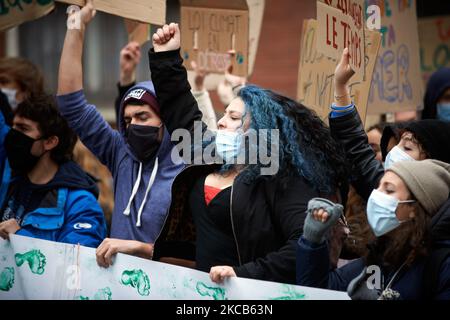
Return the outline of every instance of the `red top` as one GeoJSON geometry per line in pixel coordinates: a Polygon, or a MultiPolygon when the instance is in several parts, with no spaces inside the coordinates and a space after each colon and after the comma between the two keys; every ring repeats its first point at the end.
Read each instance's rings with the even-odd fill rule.
{"type": "Polygon", "coordinates": [[[217,196],[217,194],[221,192],[221,189],[210,186],[205,185],[204,187],[205,201],[207,205],[217,196]]]}

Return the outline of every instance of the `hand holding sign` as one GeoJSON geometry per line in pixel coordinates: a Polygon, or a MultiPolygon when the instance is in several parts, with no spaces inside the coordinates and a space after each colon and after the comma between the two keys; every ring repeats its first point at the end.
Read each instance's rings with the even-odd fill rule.
{"type": "Polygon", "coordinates": [[[203,91],[205,78],[205,77],[210,73],[205,70],[199,67],[195,61],[191,61],[191,65],[192,71],[193,69],[195,73],[194,84],[194,90],[197,91],[203,91]]]}
{"type": "Polygon", "coordinates": [[[141,57],[140,45],[136,42],[130,42],[121,50],[120,55],[120,84],[123,86],[129,85],[135,81],[135,74],[136,68],[140,61],[141,57]]]}
{"type": "Polygon", "coordinates": [[[355,74],[355,72],[351,67],[349,61],[350,60],[348,48],[345,48],[342,54],[341,59],[335,70],[335,75],[334,79],[336,87],[340,86],[340,87],[348,85],[348,83],[353,75],[355,74]]]}
{"type": "Polygon", "coordinates": [[[81,13],[81,22],[85,25],[86,25],[95,17],[96,11],[93,4],[93,0],[87,0],[86,3],[86,5],[82,8],[81,13]]]}
{"type": "Polygon", "coordinates": [[[350,65],[350,54],[348,48],[345,48],[342,54],[341,59],[337,66],[335,70],[334,79],[335,86],[334,103],[338,106],[346,106],[351,104],[351,100],[348,86],[351,79],[355,72],[350,65]]]}
{"type": "Polygon", "coordinates": [[[230,56],[230,60],[229,65],[225,72],[225,81],[229,84],[230,84],[232,88],[234,88],[238,86],[243,86],[245,85],[247,80],[246,77],[241,77],[234,74],[233,73],[233,65],[231,62],[234,58],[234,53],[229,52],[230,56]]]}
{"type": "Polygon", "coordinates": [[[160,27],[154,35],[152,39],[155,52],[162,52],[176,50],[180,48],[181,41],[180,36],[180,30],[178,24],[174,23],[169,24],[171,25],[164,25],[161,29],[160,27]]]}
{"type": "Polygon", "coordinates": [[[79,29],[84,30],[87,24],[95,17],[96,11],[93,4],[93,0],[87,0],[85,6],[79,11],[76,6],[70,6],[67,11],[68,16],[67,25],[68,29],[72,30],[75,29],[79,29]]]}

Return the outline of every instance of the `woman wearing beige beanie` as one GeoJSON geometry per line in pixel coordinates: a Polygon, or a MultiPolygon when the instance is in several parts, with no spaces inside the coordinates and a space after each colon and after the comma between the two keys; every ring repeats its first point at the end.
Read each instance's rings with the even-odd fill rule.
{"type": "MultiPolygon", "coordinates": [[[[395,147],[390,141],[393,133],[389,133],[389,126],[383,133],[381,145],[383,156],[386,160],[385,167],[375,159],[375,155],[367,140],[367,136],[364,130],[364,126],[348,93],[350,79],[354,73],[349,65],[348,56],[344,53],[340,62],[336,69],[334,78],[335,84],[336,96],[329,119],[330,129],[333,135],[344,147],[348,159],[352,166],[352,185],[356,192],[367,201],[373,189],[377,188],[385,172],[385,168],[389,168],[397,161],[418,161],[428,159],[433,159],[450,163],[450,148],[447,147],[450,140],[450,122],[429,119],[408,123],[399,131],[400,139],[395,147]]],[[[439,241],[450,240],[450,234],[446,231],[450,229],[450,198],[445,203],[434,216],[431,222],[431,236],[434,247],[439,246],[439,241]]],[[[354,241],[351,246],[364,249],[374,236],[366,226],[366,217],[359,217],[358,222],[362,221],[363,223],[350,223],[350,234],[347,242],[354,241]]],[[[341,256],[349,258],[347,251],[341,256]]],[[[362,255],[365,250],[361,250],[362,255]]]]}
{"type": "Polygon", "coordinates": [[[327,200],[317,198],[310,201],[304,227],[304,232],[298,243],[297,254],[297,284],[343,291],[347,290],[352,299],[372,300],[377,299],[405,299],[409,300],[430,299],[439,299],[450,300],[450,243],[442,243],[446,254],[441,260],[433,275],[425,274],[430,272],[429,264],[435,250],[431,248],[430,224],[433,217],[447,200],[450,192],[450,164],[434,160],[397,162],[386,172],[380,182],[378,189],[374,190],[369,198],[367,207],[368,221],[377,238],[370,246],[368,255],[352,262],[339,269],[329,271],[329,261],[327,244],[324,236],[339,218],[342,213],[342,207],[327,200]],[[432,278],[436,283],[429,283],[432,278]]]}

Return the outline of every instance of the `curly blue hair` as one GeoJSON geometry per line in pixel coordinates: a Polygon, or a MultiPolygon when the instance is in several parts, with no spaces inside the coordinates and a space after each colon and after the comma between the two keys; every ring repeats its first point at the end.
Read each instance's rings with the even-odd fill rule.
{"type": "MultiPolygon", "coordinates": [[[[334,194],[343,181],[347,181],[348,173],[344,152],[338,144],[331,136],[330,131],[322,120],[312,110],[293,100],[266,89],[253,85],[249,85],[242,88],[238,94],[245,104],[246,112],[250,118],[250,128],[255,130],[266,129],[279,129],[279,167],[278,176],[301,176],[313,186],[317,191],[327,194],[334,194]]],[[[249,165],[244,174],[252,179],[258,177],[262,164],[249,165]]],[[[270,147],[270,137],[268,137],[268,147],[270,147]]]]}

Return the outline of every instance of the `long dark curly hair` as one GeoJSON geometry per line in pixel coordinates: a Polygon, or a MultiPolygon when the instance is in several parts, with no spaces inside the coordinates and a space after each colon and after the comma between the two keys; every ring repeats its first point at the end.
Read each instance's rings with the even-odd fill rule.
{"type": "MultiPolygon", "coordinates": [[[[279,170],[277,175],[282,177],[293,176],[301,176],[305,179],[319,192],[325,194],[335,194],[337,189],[348,180],[349,172],[344,152],[341,147],[332,137],[329,129],[313,110],[291,99],[269,90],[260,88],[251,84],[241,89],[238,96],[242,99],[251,118],[250,127],[255,130],[266,129],[279,129],[279,170]]],[[[248,166],[247,173],[252,176],[259,175],[260,164],[248,166]]]]}

